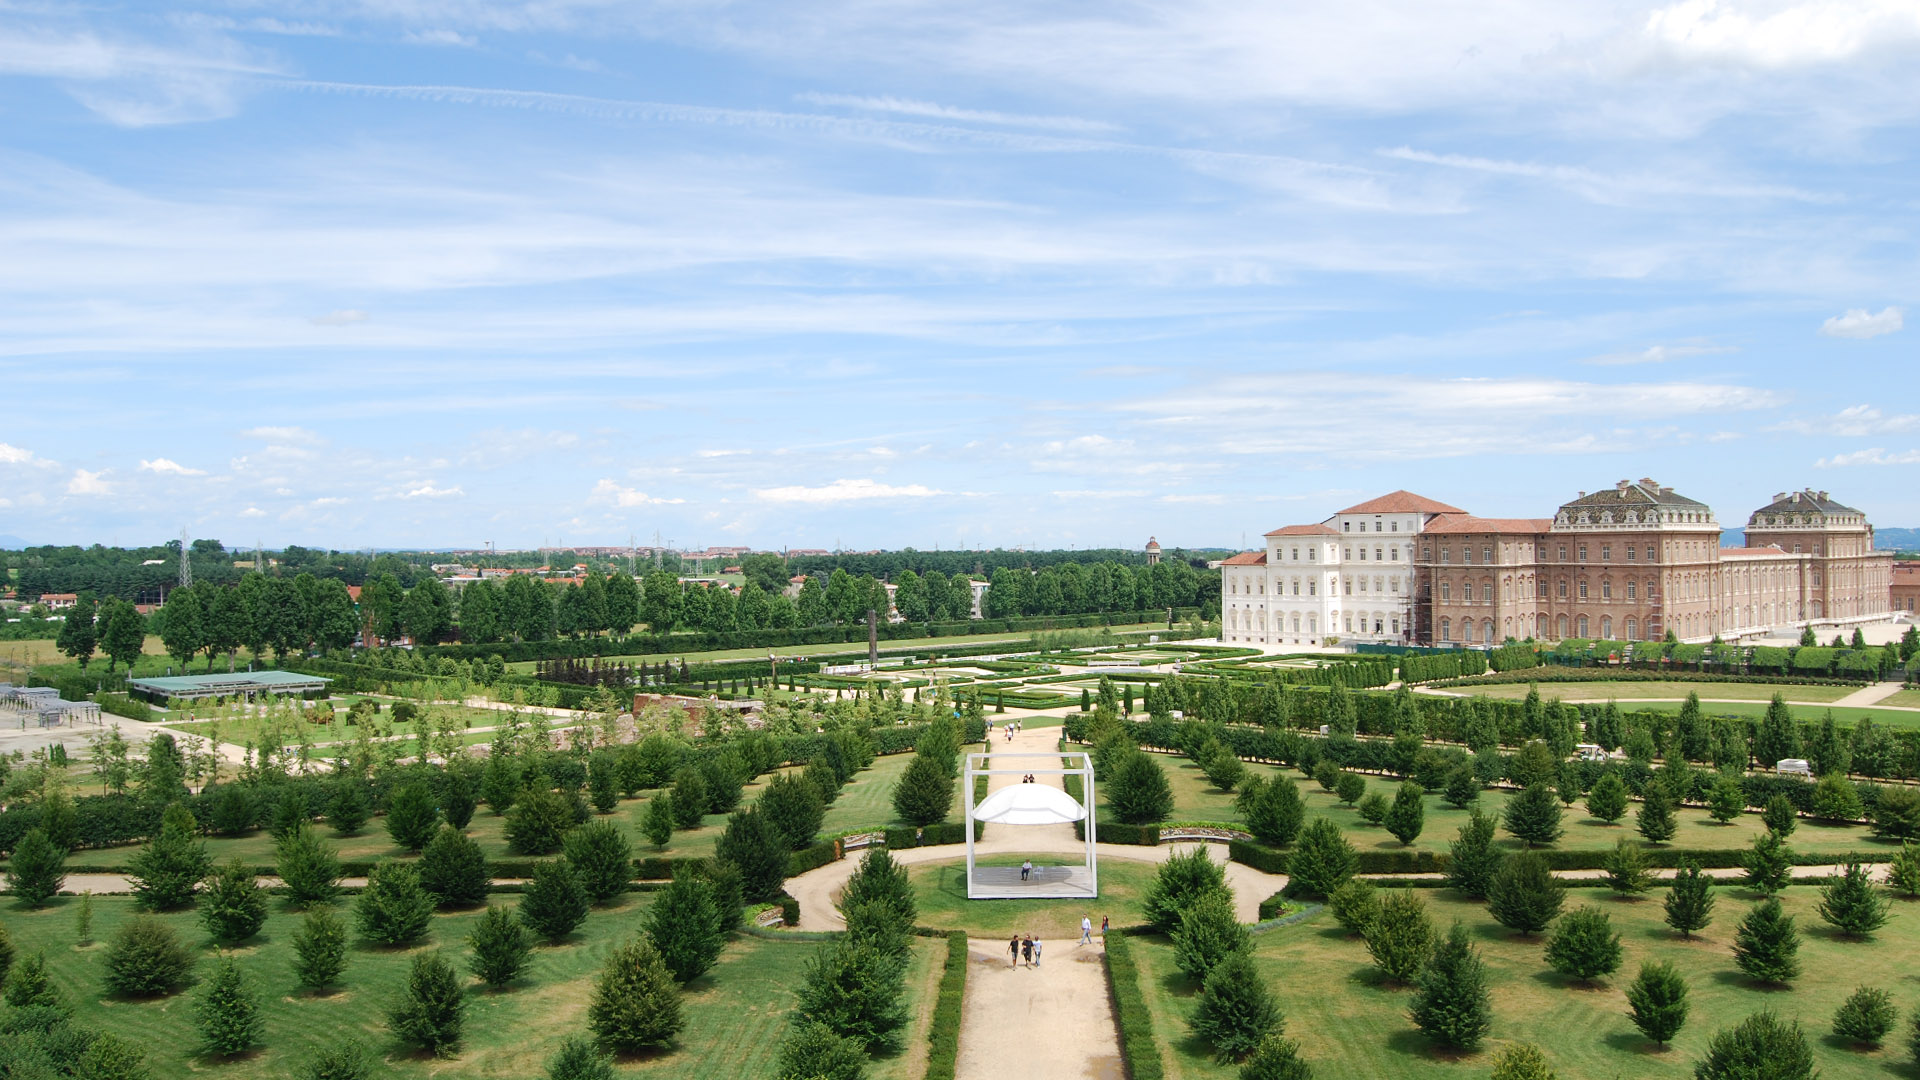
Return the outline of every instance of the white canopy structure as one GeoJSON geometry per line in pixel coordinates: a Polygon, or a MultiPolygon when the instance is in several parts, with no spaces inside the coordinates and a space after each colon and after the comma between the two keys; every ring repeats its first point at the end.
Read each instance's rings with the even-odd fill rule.
{"type": "Polygon", "coordinates": [[[967,754],[963,779],[963,803],[966,813],[968,899],[1055,898],[1092,899],[1098,896],[1094,817],[1088,810],[1093,805],[1094,779],[1090,755],[1083,752],[967,754]],[[1018,866],[976,866],[974,834],[975,821],[1004,826],[1064,826],[1084,821],[1084,864],[1036,866],[1024,875],[1018,866]],[[1034,776],[1037,782],[1009,784],[989,794],[976,805],[974,798],[977,778],[996,775],[1034,776]],[[1085,803],[1076,800],[1063,789],[1037,780],[1040,776],[1079,776],[1085,803]]]}

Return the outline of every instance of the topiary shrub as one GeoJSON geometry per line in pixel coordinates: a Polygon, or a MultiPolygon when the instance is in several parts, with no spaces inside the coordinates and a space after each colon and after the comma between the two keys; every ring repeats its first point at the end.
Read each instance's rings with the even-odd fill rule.
{"type": "Polygon", "coordinates": [[[610,821],[598,819],[568,833],[563,844],[566,862],[572,867],[582,886],[594,902],[603,904],[625,893],[633,876],[634,869],[630,844],[623,832],[610,821]]]}
{"type": "Polygon", "coordinates": [[[485,902],[491,888],[490,870],[483,851],[474,840],[452,825],[441,827],[426,845],[419,861],[420,884],[440,908],[474,906],[485,902]]]}
{"type": "Polygon", "coordinates": [[[1547,945],[1546,960],[1555,970],[1584,982],[1591,982],[1618,969],[1622,959],[1621,936],[1612,930],[1609,915],[1592,906],[1582,906],[1560,918],[1547,945]]]}
{"type": "Polygon", "coordinates": [[[122,923],[109,940],[104,957],[104,982],[111,992],[132,997],[152,997],[172,993],[185,985],[194,963],[193,957],[170,926],[152,917],[139,916],[122,923]]]}

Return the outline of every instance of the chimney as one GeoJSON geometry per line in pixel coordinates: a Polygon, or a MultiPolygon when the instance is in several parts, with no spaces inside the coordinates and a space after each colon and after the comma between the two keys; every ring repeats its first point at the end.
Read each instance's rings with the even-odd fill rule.
{"type": "Polygon", "coordinates": [[[1617,491],[1624,493],[1626,492],[1630,485],[1630,481],[1623,479],[1617,482],[1616,487],[1617,491]]]}
{"type": "Polygon", "coordinates": [[[1829,493],[1823,489],[1822,491],[1818,492],[1818,499],[1823,502],[1829,501],[1829,493]]]}
{"type": "Polygon", "coordinates": [[[1791,496],[1791,501],[1797,504],[1801,501],[1801,492],[1795,491],[1791,496]]]}
{"type": "Polygon", "coordinates": [[[1584,490],[1578,491],[1578,498],[1585,498],[1588,493],[1584,490]]]}
{"type": "Polygon", "coordinates": [[[1786,493],[1782,492],[1783,493],[1778,493],[1774,496],[1773,501],[1778,502],[1786,498],[1786,493]]]}
{"type": "Polygon", "coordinates": [[[1640,481],[1640,485],[1652,490],[1658,490],[1659,486],[1655,481],[1650,478],[1643,477],[1640,481]]]}

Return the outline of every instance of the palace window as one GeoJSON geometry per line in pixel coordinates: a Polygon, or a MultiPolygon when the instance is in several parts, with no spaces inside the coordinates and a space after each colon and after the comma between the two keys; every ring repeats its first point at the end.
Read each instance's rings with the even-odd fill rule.
{"type": "Polygon", "coordinates": [[[1367,557],[1367,549],[1363,546],[1359,548],[1359,561],[1366,561],[1367,557]]]}
{"type": "MultiPolygon", "coordinates": [[[[1390,523],[1390,527],[1389,532],[1397,532],[1397,521],[1390,523]]],[[[1397,625],[1397,619],[1396,622],[1397,625]]]]}
{"type": "Polygon", "coordinates": [[[1612,620],[1610,616],[1603,616],[1600,621],[1601,633],[1603,638],[1612,638],[1612,620]]]}
{"type": "Polygon", "coordinates": [[[1557,593],[1559,598],[1564,599],[1568,597],[1568,584],[1565,579],[1561,579],[1558,583],[1557,593]]]}
{"type": "Polygon", "coordinates": [[[1440,582],[1441,596],[1441,600],[1446,601],[1451,599],[1451,583],[1447,581],[1440,582]]]}
{"type": "Polygon", "coordinates": [[[1632,544],[1626,546],[1625,552],[1627,561],[1635,561],[1637,550],[1632,544]]]}
{"type": "Polygon", "coordinates": [[[1390,553],[1390,561],[1398,561],[1399,548],[1396,546],[1388,549],[1390,553]]]}
{"type": "Polygon", "coordinates": [[[1383,549],[1378,547],[1374,548],[1374,561],[1382,561],[1383,549]]]}
{"type": "Polygon", "coordinates": [[[1646,560],[1650,562],[1656,561],[1656,549],[1654,545],[1650,544],[1646,546],[1646,560]]]}
{"type": "Polygon", "coordinates": [[[1582,600],[1588,599],[1589,591],[1588,582],[1583,580],[1578,583],[1578,598],[1582,600]]]}
{"type": "Polygon", "coordinates": [[[1493,586],[1491,582],[1483,583],[1482,590],[1482,601],[1490,603],[1493,599],[1493,586]]]}
{"type": "Polygon", "coordinates": [[[1343,522],[1343,531],[1350,532],[1351,530],[1351,522],[1343,522]]]}
{"type": "Polygon", "coordinates": [[[1342,556],[1343,560],[1352,559],[1351,548],[1342,548],[1342,556]]]}
{"type": "Polygon", "coordinates": [[[1343,593],[1346,595],[1351,595],[1353,591],[1351,579],[1347,579],[1343,584],[1343,593]]]}
{"type": "Polygon", "coordinates": [[[1630,616],[1625,621],[1625,636],[1627,640],[1638,640],[1637,620],[1630,616]]]}
{"type": "Polygon", "coordinates": [[[1625,583],[1626,587],[1626,599],[1631,600],[1636,599],[1636,581],[1629,580],[1625,583]]]}
{"type": "Polygon", "coordinates": [[[1612,599],[1611,580],[1606,580],[1601,583],[1601,594],[1603,599],[1612,599]]]}
{"type": "Polygon", "coordinates": [[[1584,562],[1588,561],[1588,548],[1586,544],[1580,544],[1578,547],[1578,557],[1579,561],[1584,562]]]}
{"type": "Polygon", "coordinates": [[[1588,636],[1589,630],[1589,619],[1585,614],[1578,617],[1578,633],[1580,637],[1584,638],[1588,636]]]}
{"type": "Polygon", "coordinates": [[[1450,564],[1451,558],[1451,548],[1442,548],[1440,551],[1440,564],[1445,565],[1450,564]]]}
{"type": "Polygon", "coordinates": [[[1611,545],[1603,545],[1601,549],[1601,561],[1606,562],[1611,561],[1611,545]]]}
{"type": "Polygon", "coordinates": [[[1483,562],[1489,564],[1494,563],[1493,549],[1490,545],[1483,548],[1483,562]]]}
{"type": "Polygon", "coordinates": [[[1308,584],[1308,596],[1317,595],[1317,582],[1310,578],[1307,583],[1308,584]]]}
{"type": "Polygon", "coordinates": [[[1440,621],[1441,640],[1446,641],[1452,641],[1452,635],[1451,620],[1443,617],[1440,621]]]}

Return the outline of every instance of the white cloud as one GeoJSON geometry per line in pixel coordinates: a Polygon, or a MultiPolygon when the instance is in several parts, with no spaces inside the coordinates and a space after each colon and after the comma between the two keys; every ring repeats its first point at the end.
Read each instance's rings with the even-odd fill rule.
{"type": "Polygon", "coordinates": [[[1774,69],[1844,62],[1869,51],[1920,38],[1920,7],[1907,0],[1818,0],[1782,6],[1732,0],[1683,0],[1651,12],[1644,27],[1647,37],[1681,55],[1774,69]]]}
{"type": "Polygon", "coordinates": [[[67,494],[95,496],[112,494],[111,485],[103,479],[106,471],[91,471],[77,468],[66,488],[67,494]]]}
{"type": "Polygon", "coordinates": [[[1880,433],[1910,430],[1920,425],[1920,415],[1912,414],[1887,415],[1872,405],[1861,404],[1849,407],[1830,417],[1823,417],[1813,421],[1795,420],[1779,425],[1775,430],[1793,431],[1805,434],[1827,434],[1857,437],[1880,433]]]}
{"type": "Polygon", "coordinates": [[[717,458],[730,456],[747,455],[751,451],[744,449],[703,449],[696,452],[698,457],[707,458],[717,458]]]}
{"type": "Polygon", "coordinates": [[[478,44],[477,38],[447,29],[437,29],[422,31],[408,31],[402,39],[411,44],[446,45],[471,48],[478,44]]]}
{"type": "Polygon", "coordinates": [[[788,486],[756,490],[753,495],[760,500],[779,503],[818,504],[831,504],[882,499],[921,498],[947,494],[947,492],[918,484],[906,485],[887,485],[868,478],[848,479],[842,478],[820,487],[788,486]]]}
{"type": "Polygon", "coordinates": [[[1617,366],[1662,363],[1694,356],[1737,352],[1736,348],[1729,346],[1680,345],[1677,346],[1656,345],[1640,350],[1633,350],[1587,357],[1583,363],[1602,366],[1617,366]]]}
{"type": "Polygon", "coordinates": [[[1877,314],[1871,314],[1865,309],[1850,309],[1841,315],[1828,318],[1822,325],[1820,333],[1827,336],[1854,339],[1867,339],[1901,330],[1904,324],[1902,309],[1889,305],[1877,314]]]}
{"type": "Polygon", "coordinates": [[[323,440],[317,433],[301,427],[293,426],[263,426],[240,431],[240,436],[275,443],[295,443],[309,445],[319,445],[323,440]]]}
{"type": "Polygon", "coordinates": [[[203,476],[207,474],[205,470],[186,467],[166,458],[162,457],[150,460],[142,460],[139,465],[140,470],[163,474],[186,476],[203,476]]]}
{"type": "Polygon", "coordinates": [[[1920,464],[1920,450],[1889,452],[1882,448],[1872,448],[1819,459],[1815,464],[1820,468],[1868,465],[1903,465],[1920,464]]]}
{"type": "Polygon", "coordinates": [[[849,107],[869,111],[960,121],[1078,132],[1102,132],[1118,130],[1118,125],[1073,117],[1014,114],[995,111],[970,109],[886,96],[862,96],[811,92],[796,95],[797,100],[817,105],[849,107]]]}
{"type": "Polygon", "coordinates": [[[0,464],[25,464],[35,461],[35,454],[29,450],[4,443],[0,443],[0,464]]]}
{"type": "Polygon", "coordinates": [[[1139,498],[1148,495],[1147,491],[1140,489],[1108,490],[1096,490],[1082,489],[1080,490],[1058,490],[1050,492],[1051,497],[1065,499],[1139,498]]]}
{"type": "Polygon", "coordinates": [[[339,309],[324,315],[311,318],[309,322],[316,326],[335,327],[346,326],[366,322],[369,317],[366,311],[355,309],[339,309]]]}
{"type": "Polygon", "coordinates": [[[681,498],[655,498],[633,488],[621,486],[609,478],[602,478],[596,483],[589,496],[592,502],[609,503],[619,508],[630,508],[653,505],[672,505],[685,503],[681,498]]]}
{"type": "Polygon", "coordinates": [[[240,512],[239,516],[245,518],[251,518],[266,517],[266,512],[256,507],[251,506],[240,512]]]}
{"type": "Polygon", "coordinates": [[[443,489],[434,487],[430,481],[418,487],[401,492],[398,497],[407,499],[418,498],[441,498],[462,496],[464,492],[457,486],[443,489]]]}

